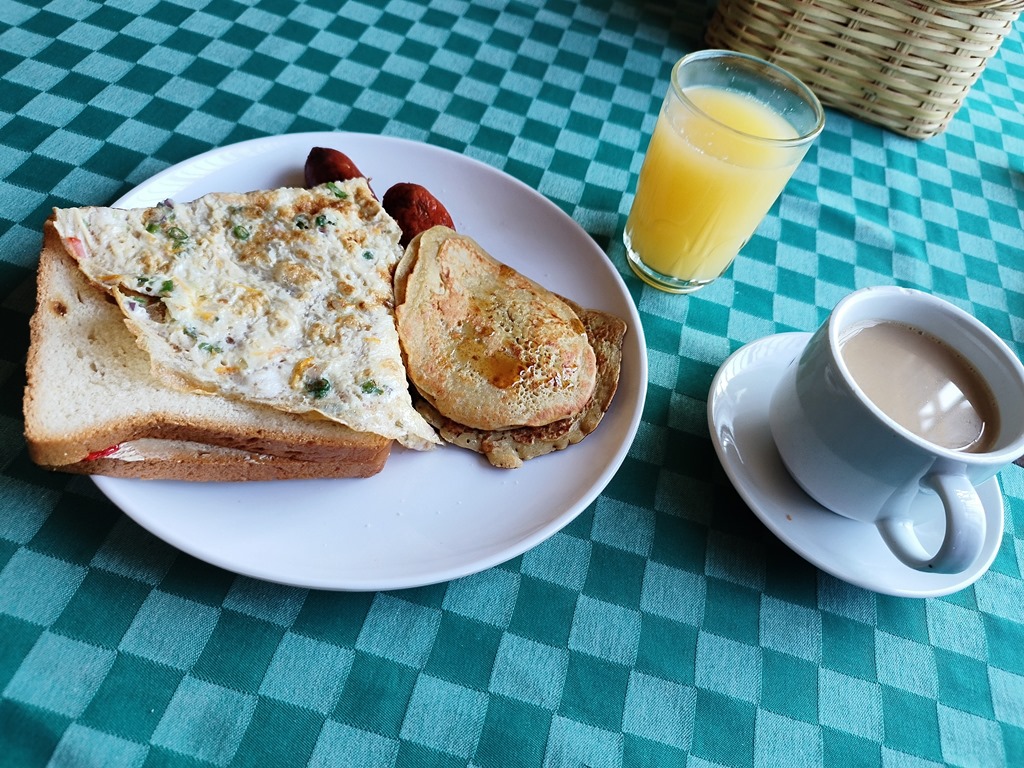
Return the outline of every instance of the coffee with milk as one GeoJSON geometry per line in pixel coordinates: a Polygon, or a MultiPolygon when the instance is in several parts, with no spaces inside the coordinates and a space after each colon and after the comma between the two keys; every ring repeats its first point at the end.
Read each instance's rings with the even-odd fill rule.
{"type": "Polygon", "coordinates": [[[906,324],[889,321],[867,321],[847,329],[840,339],[840,354],[853,380],[873,403],[892,420],[930,443],[949,449],[974,453],[985,453],[993,447],[999,431],[999,415],[991,389],[969,362],[950,346],[928,333],[906,324]]]}
{"type": "Polygon", "coordinates": [[[827,510],[857,522],[874,525],[893,556],[906,566],[927,573],[962,573],[982,562],[999,542],[1002,509],[988,505],[979,490],[1024,451],[1024,366],[1005,342],[979,320],[949,302],[917,290],[893,286],[877,286],[857,290],[840,300],[781,376],[772,394],[768,415],[771,434],[785,469],[810,498],[827,510]],[[940,544],[918,535],[930,526],[943,531],[940,544]]]}

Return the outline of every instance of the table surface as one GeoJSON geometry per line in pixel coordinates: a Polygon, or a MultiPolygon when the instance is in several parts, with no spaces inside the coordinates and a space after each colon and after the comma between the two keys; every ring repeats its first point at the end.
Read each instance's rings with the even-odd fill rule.
{"type": "Polygon", "coordinates": [[[828,109],[826,129],[730,272],[689,298],[664,294],[641,284],[626,267],[621,236],[643,154],[674,60],[701,46],[708,2],[394,0],[378,3],[331,0],[0,1],[0,292],[6,331],[0,343],[0,766],[692,766],[1024,764],[1024,469],[1012,466],[999,475],[1007,510],[1001,545],[989,571],[968,587],[937,598],[892,597],[853,586],[805,562],[763,526],[729,483],[711,442],[705,411],[712,377],[730,352],[776,332],[812,330],[840,298],[858,287],[895,284],[929,291],[973,312],[1020,353],[1024,348],[1024,61],[1019,24],[994,58],[945,134],[918,143],[828,109]],[[53,206],[106,205],[156,173],[211,148],[267,135],[328,129],[404,137],[454,150],[508,173],[546,196],[583,227],[622,276],[642,317],[651,374],[641,425],[622,467],[594,503],[548,540],[507,562],[447,583],[377,593],[322,591],[262,582],[200,562],[149,534],[107,501],[90,479],[44,472],[30,464],[22,437],[21,394],[41,226],[53,206]]]}

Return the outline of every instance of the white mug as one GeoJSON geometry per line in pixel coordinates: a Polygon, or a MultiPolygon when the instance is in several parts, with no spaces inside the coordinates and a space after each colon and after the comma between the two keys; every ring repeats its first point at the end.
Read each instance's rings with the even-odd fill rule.
{"type": "Polygon", "coordinates": [[[772,396],[769,412],[770,430],[785,466],[800,486],[821,505],[834,513],[876,526],[888,547],[899,560],[917,570],[956,574],[968,568],[979,558],[986,534],[986,513],[975,489],[1024,453],[1024,367],[1007,345],[984,324],[948,302],[919,291],[895,287],[875,287],[855,291],[840,301],[785,373],[772,396]],[[921,423],[908,424],[899,408],[900,398],[921,398],[928,366],[912,355],[913,346],[888,345],[887,339],[913,339],[905,334],[909,328],[923,340],[935,341],[976,382],[979,377],[991,403],[980,409],[993,411],[972,423],[987,422],[984,444],[964,450],[952,443],[941,444],[921,423]],[[937,493],[945,513],[945,535],[937,551],[927,552],[915,532],[915,512],[930,506],[912,504],[919,493],[937,493]],[[868,328],[875,328],[858,342],[859,359],[850,340],[868,328]]]}

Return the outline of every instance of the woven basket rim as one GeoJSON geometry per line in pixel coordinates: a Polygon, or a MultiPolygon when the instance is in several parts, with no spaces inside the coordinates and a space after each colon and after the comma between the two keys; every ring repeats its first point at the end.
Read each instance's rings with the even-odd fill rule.
{"type": "Polygon", "coordinates": [[[1019,12],[1024,10],[1024,0],[935,0],[930,3],[905,0],[909,4],[930,6],[943,6],[960,10],[995,11],[1019,12]]]}
{"type": "Polygon", "coordinates": [[[944,130],[992,56],[996,54],[1009,28],[1018,20],[1023,0],[770,0],[720,0],[705,34],[707,44],[754,54],[786,68],[812,88],[823,103],[913,138],[927,138],[944,130]]]}

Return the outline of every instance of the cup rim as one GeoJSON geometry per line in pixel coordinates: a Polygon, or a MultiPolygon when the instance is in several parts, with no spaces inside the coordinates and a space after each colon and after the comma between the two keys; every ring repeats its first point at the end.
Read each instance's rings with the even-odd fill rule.
{"type": "MultiPolygon", "coordinates": [[[[927,292],[898,286],[874,286],[857,290],[847,295],[836,304],[827,321],[827,337],[832,357],[846,385],[862,404],[892,430],[910,442],[935,455],[961,463],[990,465],[1011,463],[1024,454],[1024,430],[1020,431],[1012,441],[991,450],[977,453],[944,447],[923,438],[900,424],[879,408],[856,382],[840,352],[841,329],[848,327],[843,321],[851,306],[871,298],[890,296],[901,296],[925,303],[950,314],[965,324],[993,350],[998,350],[1004,363],[1013,371],[1020,386],[1024,391],[1024,364],[1007,344],[986,325],[956,305],[927,292]]],[[[1000,423],[1004,419],[1000,412],[1000,423]]]]}
{"type": "Polygon", "coordinates": [[[814,92],[797,76],[780,66],[757,56],[727,49],[705,49],[685,55],[674,64],[670,77],[671,90],[686,106],[704,118],[733,133],[755,141],[778,147],[796,147],[813,142],[822,131],[825,123],[825,114],[823,106],[814,92]],[[815,120],[812,128],[793,138],[775,138],[762,136],[742,130],[707,113],[686,96],[684,88],[679,85],[678,72],[689,63],[708,59],[728,59],[763,68],[791,84],[793,88],[812,108],[815,120]]]}

